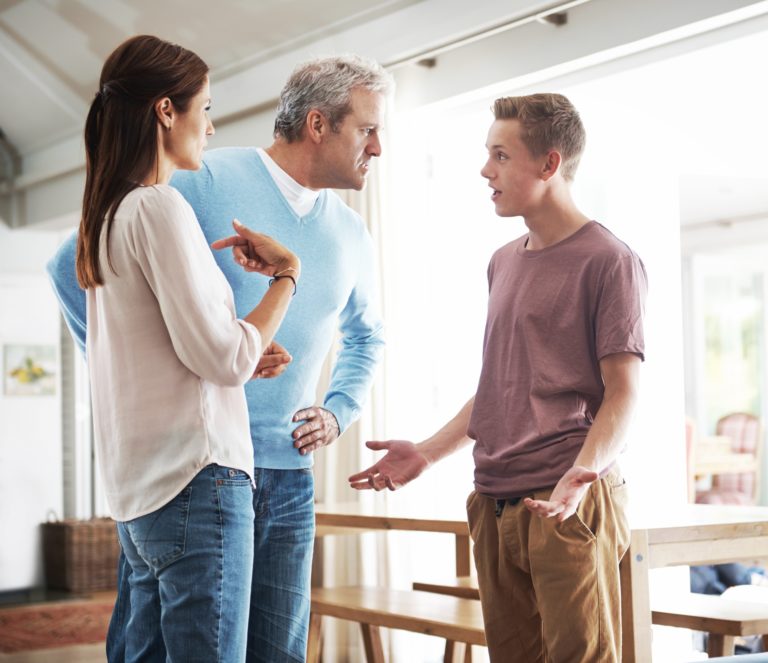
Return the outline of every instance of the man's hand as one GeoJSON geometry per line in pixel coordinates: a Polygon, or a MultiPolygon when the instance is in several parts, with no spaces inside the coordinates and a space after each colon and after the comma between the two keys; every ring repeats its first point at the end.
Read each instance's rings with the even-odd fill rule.
{"type": "Polygon", "coordinates": [[[293,418],[293,422],[305,420],[306,421],[293,432],[294,447],[298,449],[300,454],[305,455],[331,443],[340,435],[339,425],[334,414],[323,408],[315,406],[298,411],[293,418]]]}
{"type": "Polygon", "coordinates": [[[392,440],[383,442],[372,441],[366,442],[367,447],[373,450],[387,450],[386,455],[369,468],[348,478],[351,487],[358,490],[371,489],[379,491],[385,488],[394,491],[416,478],[429,466],[428,460],[412,442],[401,440],[392,440]]]}
{"type": "Polygon", "coordinates": [[[549,500],[534,500],[528,497],[524,501],[525,506],[532,512],[541,517],[557,517],[558,522],[562,522],[575,513],[580,502],[591,483],[598,479],[599,474],[580,466],[574,466],[567,471],[554,488],[549,500]]]}
{"type": "Polygon", "coordinates": [[[292,360],[292,358],[285,348],[275,341],[271,342],[262,355],[251,379],[264,378],[264,379],[277,377],[284,372],[287,366],[292,360]]]}

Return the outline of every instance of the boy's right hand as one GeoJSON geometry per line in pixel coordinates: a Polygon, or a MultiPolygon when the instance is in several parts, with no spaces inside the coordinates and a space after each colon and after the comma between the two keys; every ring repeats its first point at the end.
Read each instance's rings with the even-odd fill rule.
{"type": "Polygon", "coordinates": [[[352,475],[348,479],[351,487],[358,490],[372,489],[377,491],[387,488],[393,491],[403,486],[419,476],[429,465],[427,458],[421,453],[416,445],[409,441],[401,440],[392,440],[384,442],[370,441],[366,442],[366,446],[373,450],[387,450],[385,456],[366,470],[352,475]]]}

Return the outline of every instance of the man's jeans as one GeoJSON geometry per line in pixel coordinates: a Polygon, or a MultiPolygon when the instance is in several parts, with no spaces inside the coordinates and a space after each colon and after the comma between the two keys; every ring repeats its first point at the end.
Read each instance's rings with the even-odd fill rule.
{"type": "MultiPolygon", "coordinates": [[[[247,663],[279,663],[305,660],[310,604],[310,580],[314,533],[314,483],[311,470],[280,470],[256,468],[254,474],[256,485],[253,501],[255,515],[254,538],[255,545],[247,651],[247,663]]],[[[125,659],[125,626],[130,616],[129,566],[122,554],[118,563],[118,596],[107,638],[107,652],[109,663],[123,663],[125,659]]]]}
{"type": "MultiPolygon", "coordinates": [[[[116,525],[126,563],[121,564],[121,585],[113,619],[123,617],[124,660],[128,663],[136,661],[179,662],[240,662],[245,657],[247,629],[246,613],[250,594],[248,588],[253,562],[253,518],[252,485],[248,475],[239,470],[209,464],[172,500],[153,513],[116,525]]],[[[114,622],[109,635],[114,635],[114,622]]]]}

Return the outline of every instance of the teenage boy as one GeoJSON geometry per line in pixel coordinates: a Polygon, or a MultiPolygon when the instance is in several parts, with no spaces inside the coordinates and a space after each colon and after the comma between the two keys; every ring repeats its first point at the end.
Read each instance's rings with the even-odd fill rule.
{"type": "Polygon", "coordinates": [[[619,563],[629,544],[629,531],[625,513],[625,484],[615,464],[623,446],[638,387],[639,366],[644,357],[642,318],[646,286],[645,268],[635,253],[603,226],[580,212],[569,191],[586,139],[579,115],[568,99],[555,93],[497,99],[487,143],[488,159],[481,172],[490,185],[497,215],[523,218],[529,232],[496,251],[488,268],[489,300],[481,374],[476,393],[450,422],[418,445],[407,441],[368,442],[368,447],[388,453],[369,469],[349,477],[354,489],[395,490],[420,475],[430,465],[474,440],[475,489],[468,498],[467,507],[490,657],[493,663],[612,663],[621,659],[619,563]]]}

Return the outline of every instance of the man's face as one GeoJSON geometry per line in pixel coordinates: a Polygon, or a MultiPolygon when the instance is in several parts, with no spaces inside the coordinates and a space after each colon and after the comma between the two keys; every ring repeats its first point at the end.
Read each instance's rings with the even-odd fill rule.
{"type": "Polygon", "coordinates": [[[526,216],[534,211],[543,190],[542,168],[544,164],[544,158],[534,158],[520,137],[521,126],[518,120],[507,119],[494,121],[489,131],[486,145],[488,152],[488,159],[481,171],[481,175],[486,178],[493,191],[491,198],[495,206],[496,214],[503,217],[526,216]]]}
{"type": "Polygon", "coordinates": [[[380,156],[381,150],[379,135],[383,119],[384,98],[381,94],[360,88],[352,90],[350,98],[351,111],[342,121],[335,132],[329,132],[321,147],[321,155],[323,170],[324,186],[328,188],[360,190],[364,188],[371,158],[380,156]]]}

